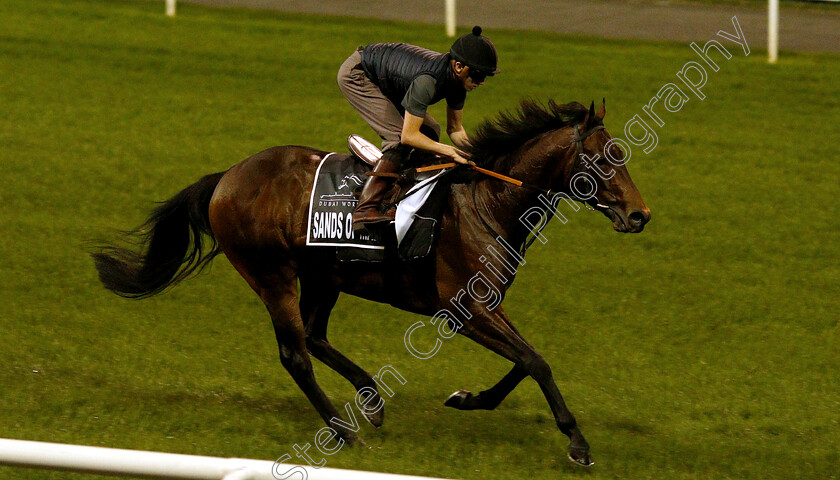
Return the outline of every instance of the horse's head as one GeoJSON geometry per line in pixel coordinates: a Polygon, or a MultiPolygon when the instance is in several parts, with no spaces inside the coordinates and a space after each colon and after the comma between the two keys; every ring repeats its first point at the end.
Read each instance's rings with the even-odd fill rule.
{"type": "MultiPolygon", "coordinates": [[[[497,119],[483,123],[472,137],[468,152],[478,165],[515,178],[544,190],[565,194],[603,212],[611,220],[617,232],[641,232],[650,218],[650,213],[624,165],[629,159],[619,146],[627,143],[620,139],[613,139],[604,127],[605,104],[595,113],[594,102],[588,109],[576,102],[561,105],[551,101],[545,106],[530,100],[524,100],[516,112],[502,112],[497,119]]],[[[496,197],[485,201],[499,216],[503,215],[497,195],[515,195],[516,191],[506,187],[504,191],[497,189],[496,197]]],[[[521,197],[522,192],[532,196],[533,190],[519,189],[520,196],[512,199],[519,207],[535,200],[521,197]]],[[[499,184],[487,181],[483,183],[488,189],[499,184]]]]}
{"type": "Polygon", "coordinates": [[[583,121],[573,127],[573,149],[574,155],[561,177],[565,183],[563,190],[570,190],[570,194],[585,201],[588,205],[602,212],[612,221],[614,229],[619,232],[639,233],[643,230],[651,215],[632,179],[625,165],[629,158],[619,146],[624,140],[613,139],[603,125],[605,113],[605,101],[596,113],[593,102],[583,121]]]}

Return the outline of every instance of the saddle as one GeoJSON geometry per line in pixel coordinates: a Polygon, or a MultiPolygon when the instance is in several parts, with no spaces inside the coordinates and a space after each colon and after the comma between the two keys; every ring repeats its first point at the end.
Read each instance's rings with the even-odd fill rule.
{"type": "MultiPolygon", "coordinates": [[[[382,262],[395,257],[401,261],[421,259],[431,253],[448,196],[449,188],[444,179],[448,170],[419,173],[413,167],[393,175],[394,182],[383,203],[384,209],[396,207],[397,214],[394,222],[383,228],[354,232],[352,228],[352,214],[358,202],[358,196],[371,169],[382,155],[378,148],[358,135],[352,135],[347,139],[351,154],[328,153],[317,168],[310,201],[306,245],[310,247],[336,247],[338,258],[342,261],[382,262]]],[[[413,152],[406,165],[414,165],[431,160],[430,155],[420,152],[413,152]]]]}
{"type": "MultiPolygon", "coordinates": [[[[404,199],[413,186],[426,179],[433,177],[437,171],[433,170],[425,174],[419,173],[415,167],[421,165],[431,165],[442,164],[441,160],[431,153],[413,150],[405,161],[402,169],[396,173],[376,174],[371,171],[365,173],[369,176],[374,175],[393,179],[393,183],[389,191],[387,191],[380,207],[383,212],[395,208],[400,201],[404,199]]],[[[376,165],[383,153],[374,145],[359,135],[352,134],[348,138],[348,146],[352,154],[372,167],[376,165]]],[[[354,196],[358,199],[364,183],[354,190],[354,196]]]]}

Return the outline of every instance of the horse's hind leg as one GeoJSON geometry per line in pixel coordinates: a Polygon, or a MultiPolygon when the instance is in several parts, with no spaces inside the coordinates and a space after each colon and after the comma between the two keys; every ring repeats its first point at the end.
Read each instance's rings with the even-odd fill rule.
{"type": "Polygon", "coordinates": [[[271,316],[279,349],[281,362],[330,428],[334,429],[338,435],[350,444],[360,442],[354,431],[336,422],[346,423],[316,382],[311,362],[306,347],[306,334],[298,304],[296,278],[290,268],[256,280],[258,291],[271,316]]]}
{"type": "MultiPolygon", "coordinates": [[[[301,294],[300,309],[307,333],[306,340],[307,349],[316,358],[348,380],[354,386],[361,396],[362,404],[373,406],[381,404],[382,400],[378,392],[377,386],[371,375],[334,348],[328,341],[326,332],[330,313],[336,302],[340,292],[337,287],[301,281],[301,294]]],[[[373,413],[363,410],[365,418],[376,427],[381,427],[384,419],[384,406],[373,413]]]]}

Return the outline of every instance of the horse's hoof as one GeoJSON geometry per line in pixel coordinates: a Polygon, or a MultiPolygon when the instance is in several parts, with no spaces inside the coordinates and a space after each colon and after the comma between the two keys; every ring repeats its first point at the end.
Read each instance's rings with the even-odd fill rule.
{"type": "Polygon", "coordinates": [[[594,463],[591,459],[588,448],[576,447],[570,446],[568,456],[569,459],[576,464],[587,467],[594,465],[594,463]]]}
{"type": "Polygon", "coordinates": [[[337,430],[333,436],[334,440],[339,442],[342,441],[350,446],[365,446],[365,442],[353,432],[349,430],[337,430]]]}
{"type": "Polygon", "coordinates": [[[339,435],[344,440],[347,445],[352,446],[365,446],[366,444],[363,439],[355,435],[351,434],[352,435],[339,435]]]}
{"type": "Polygon", "coordinates": [[[362,409],[363,417],[377,429],[381,427],[384,421],[384,402],[377,391],[375,387],[371,387],[366,391],[362,391],[363,403],[365,406],[369,405],[380,406],[375,412],[370,412],[365,409],[362,409]]]}
{"type": "Polygon", "coordinates": [[[381,427],[384,422],[384,407],[372,414],[365,413],[364,416],[368,422],[372,424],[377,429],[381,427]]]}
{"type": "Polygon", "coordinates": [[[469,391],[463,389],[458,391],[451,394],[445,402],[444,406],[450,407],[461,410],[465,410],[469,409],[468,405],[473,398],[473,394],[469,391]]]}

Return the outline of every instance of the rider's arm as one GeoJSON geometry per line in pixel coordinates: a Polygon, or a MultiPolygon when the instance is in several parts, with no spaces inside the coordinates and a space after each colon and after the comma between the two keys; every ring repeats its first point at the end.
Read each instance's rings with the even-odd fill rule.
{"type": "Polygon", "coordinates": [[[435,80],[432,76],[425,74],[419,76],[412,81],[402,101],[402,105],[405,110],[404,120],[401,133],[401,143],[419,149],[433,152],[450,158],[459,163],[468,163],[464,154],[453,147],[433,140],[419,131],[424,122],[428,106],[432,103],[435,95],[435,80]]]}
{"type": "Polygon", "coordinates": [[[401,143],[419,149],[433,152],[450,158],[457,163],[469,163],[458,150],[451,146],[437,142],[420,132],[420,128],[424,122],[424,118],[416,116],[406,111],[401,136],[401,143]]]}
{"type": "Polygon", "coordinates": [[[447,133],[454,144],[459,148],[467,148],[469,145],[469,139],[462,123],[463,110],[459,109],[456,110],[449,106],[447,106],[447,133]]]}

